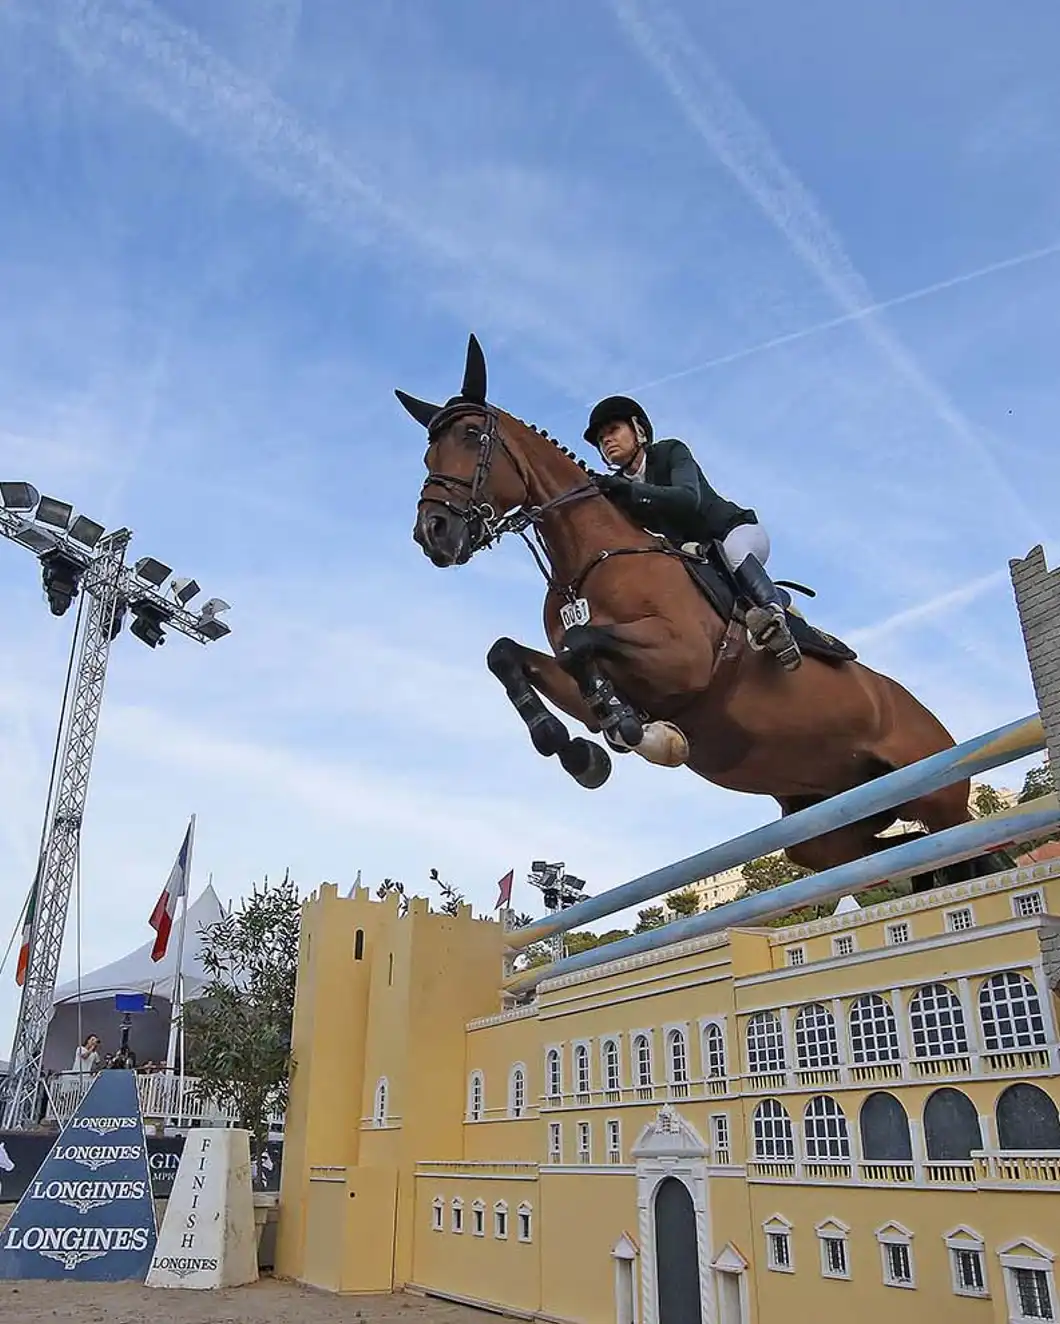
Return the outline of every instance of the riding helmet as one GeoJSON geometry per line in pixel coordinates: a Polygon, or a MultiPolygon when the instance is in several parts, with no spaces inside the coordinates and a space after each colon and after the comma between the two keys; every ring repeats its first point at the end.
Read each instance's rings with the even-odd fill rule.
{"type": "Polygon", "coordinates": [[[598,444],[596,438],[599,430],[608,424],[617,421],[639,421],[649,444],[653,439],[653,432],[651,423],[644,409],[633,399],[623,396],[614,396],[603,399],[595,405],[591,412],[586,430],[583,435],[585,440],[594,445],[598,444]]]}

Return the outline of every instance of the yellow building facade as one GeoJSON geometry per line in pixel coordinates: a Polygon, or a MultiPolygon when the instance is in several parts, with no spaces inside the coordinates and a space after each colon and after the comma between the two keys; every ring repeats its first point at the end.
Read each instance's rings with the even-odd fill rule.
{"type": "Polygon", "coordinates": [[[420,898],[399,916],[396,899],[342,898],[327,884],[305,904],[293,1048],[295,1064],[286,1133],[277,1269],[285,1275],[337,1292],[421,1290],[530,1318],[591,1324],[779,1324],[819,1317],[882,1321],[898,1310],[912,1323],[1027,1324],[1060,1316],[1054,1257],[1060,1249],[1060,1049],[1055,988],[1060,968],[1060,862],[1052,861],[794,927],[732,930],[547,980],[531,1004],[500,1011],[504,932],[497,922],[432,913],[420,898]]]}

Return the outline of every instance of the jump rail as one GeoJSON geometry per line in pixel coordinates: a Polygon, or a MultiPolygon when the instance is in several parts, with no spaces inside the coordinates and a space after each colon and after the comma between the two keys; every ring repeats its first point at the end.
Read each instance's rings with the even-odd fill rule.
{"type": "Polygon", "coordinates": [[[511,931],[506,938],[508,948],[514,952],[538,941],[645,902],[705,878],[823,834],[942,787],[1042,750],[1046,742],[1041,720],[1035,713],[835,796],[823,802],[591,897],[550,917],[511,931]]]}
{"type": "MultiPolygon", "coordinates": [[[[504,981],[505,992],[518,994],[531,990],[543,981],[643,952],[731,928],[754,924],[811,904],[820,904],[889,880],[941,867],[1050,831],[1060,825],[1060,804],[1056,794],[1050,794],[997,814],[975,820],[794,881],[767,891],[746,896],[704,912],[564,959],[545,967],[537,967],[515,974],[504,981]]],[[[606,897],[624,890],[618,887],[606,897]]]]}

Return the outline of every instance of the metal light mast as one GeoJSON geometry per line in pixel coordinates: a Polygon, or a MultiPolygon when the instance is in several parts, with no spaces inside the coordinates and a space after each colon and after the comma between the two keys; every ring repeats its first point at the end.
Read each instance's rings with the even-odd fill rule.
{"type": "Polygon", "coordinates": [[[28,959],[9,1072],[9,1089],[4,1124],[9,1129],[35,1123],[42,1065],[71,893],[79,863],[81,830],[110,649],[130,610],[134,618],[129,631],[152,649],[165,641],[165,626],[203,643],[222,638],[231,628],[217,617],[229,604],[212,598],[195,614],[186,605],[201,591],[193,579],[177,578],[170,583],[170,599],[160,589],[171,568],[147,556],[128,568],[124,559],[132,534],[125,528],[106,534],[102,525],[74,513],[70,504],[43,496],[26,483],[0,483],[0,533],[34,552],[41,560],[45,591],[53,614],[63,615],[80,589],[84,593],[72,646],[71,672],[65,693],[35,881],[29,902],[31,921],[28,959]]]}
{"type": "MultiPolygon", "coordinates": [[[[527,882],[542,892],[546,908],[551,915],[576,904],[583,899],[582,893],[585,886],[585,880],[565,872],[566,867],[564,862],[551,863],[533,860],[527,882]]],[[[565,934],[554,934],[550,941],[551,959],[554,963],[565,957],[565,934]]]]}

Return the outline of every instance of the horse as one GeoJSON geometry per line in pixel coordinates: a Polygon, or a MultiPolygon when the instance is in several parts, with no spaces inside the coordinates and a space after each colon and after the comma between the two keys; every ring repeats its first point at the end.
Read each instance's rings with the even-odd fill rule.
{"type": "Polygon", "coordinates": [[[9,1154],[4,1143],[0,1141],[0,1172],[8,1173],[14,1171],[16,1165],[9,1154]]]}
{"type": "MultiPolygon", "coordinates": [[[[440,406],[395,390],[399,403],[427,431],[426,474],[416,509],[413,539],[436,567],[459,566],[509,532],[526,540],[547,582],[542,617],[552,656],[503,636],[488,649],[486,662],[526,726],[537,753],[556,758],[577,784],[599,789],[612,773],[611,754],[635,752],[658,766],[682,766],[723,789],[775,798],[784,816],[953,746],[956,741],[938,718],[897,681],[862,664],[846,646],[789,612],[805,653],[800,668],[787,672],[770,653],[751,647],[740,611],[697,557],[638,526],[595,487],[593,471],[552,437],[488,402],[485,356],[474,334],[469,339],[461,391],[440,406]],[[544,700],[594,734],[603,734],[605,746],[571,732],[544,700]]],[[[787,849],[791,863],[817,872],[971,820],[967,778],[787,849]],[[921,827],[899,834],[880,836],[898,820],[921,827]]],[[[914,878],[916,890],[1010,866],[993,854],[914,878]]]]}

